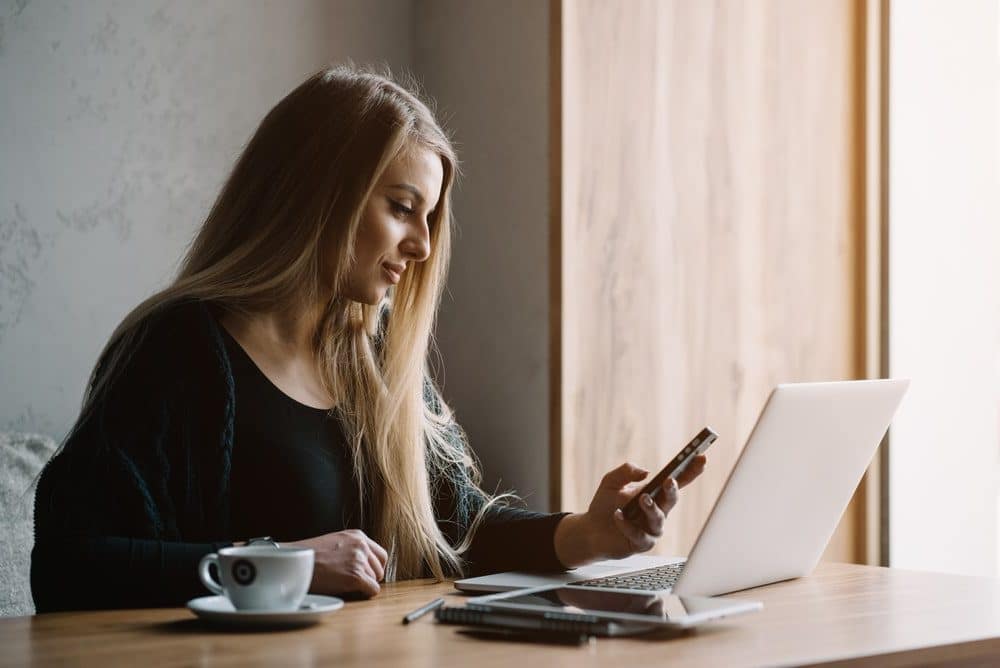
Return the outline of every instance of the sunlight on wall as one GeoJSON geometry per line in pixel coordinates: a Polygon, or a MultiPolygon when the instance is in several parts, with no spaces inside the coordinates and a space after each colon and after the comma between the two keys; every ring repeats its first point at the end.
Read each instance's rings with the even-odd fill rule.
{"type": "Polygon", "coordinates": [[[890,452],[890,566],[985,575],[998,573],[998,454],[1000,450],[1000,220],[997,193],[1000,146],[998,4],[996,0],[943,3],[932,0],[893,2],[890,14],[889,352],[890,376],[912,378],[912,384],[893,425],[890,452]]]}

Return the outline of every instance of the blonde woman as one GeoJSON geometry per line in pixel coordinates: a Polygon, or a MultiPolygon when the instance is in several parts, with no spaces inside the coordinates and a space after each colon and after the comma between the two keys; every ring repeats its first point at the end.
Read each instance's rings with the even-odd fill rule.
{"type": "MultiPolygon", "coordinates": [[[[559,570],[651,548],[678,496],[672,480],[658,503],[644,497],[642,520],[631,524],[618,511],[647,473],[627,463],[606,474],[585,513],[540,514],[518,509],[480,489],[476,461],[429,374],[427,361],[433,323],[447,272],[452,219],[449,199],[457,171],[456,152],[424,103],[386,76],[348,66],[323,70],[305,81],[267,114],[238,161],[194,241],[173,284],[136,307],[115,330],[95,366],[79,417],[59,453],[42,472],[36,494],[36,543],[32,557],[32,589],[38,611],[83,608],[177,605],[203,592],[195,570],[202,555],[261,534],[316,550],[312,593],[377,595],[384,580],[513,569],[559,570]]],[[[678,482],[685,485],[704,469],[703,457],[678,482]]]]}

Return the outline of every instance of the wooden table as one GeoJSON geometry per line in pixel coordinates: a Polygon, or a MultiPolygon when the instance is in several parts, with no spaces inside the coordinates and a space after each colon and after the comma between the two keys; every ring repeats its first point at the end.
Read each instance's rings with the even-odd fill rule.
{"type": "Polygon", "coordinates": [[[375,600],[349,603],[316,626],[297,630],[257,632],[218,631],[204,626],[184,608],[82,612],[0,619],[0,665],[139,665],[143,667],[204,665],[361,666],[451,666],[543,668],[592,666],[687,665],[794,665],[832,662],[846,665],[897,666],[946,660],[981,665],[1000,664],[1000,580],[915,572],[841,564],[823,564],[812,577],[746,591],[736,597],[764,601],[764,611],[709,624],[689,635],[674,637],[599,638],[581,648],[480,640],[457,635],[454,626],[438,626],[429,615],[406,627],[400,624],[403,614],[439,595],[448,595],[449,604],[461,604],[462,597],[447,583],[416,581],[387,585],[375,600]]]}

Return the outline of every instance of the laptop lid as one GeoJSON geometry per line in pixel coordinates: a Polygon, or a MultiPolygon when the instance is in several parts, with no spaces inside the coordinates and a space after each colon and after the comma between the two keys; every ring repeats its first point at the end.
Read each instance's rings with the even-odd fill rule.
{"type": "Polygon", "coordinates": [[[807,575],[815,568],[854,492],[885,433],[910,381],[906,380],[873,380],[779,385],[772,392],[750,436],[708,518],[673,591],[678,594],[711,596],[807,575]]]}

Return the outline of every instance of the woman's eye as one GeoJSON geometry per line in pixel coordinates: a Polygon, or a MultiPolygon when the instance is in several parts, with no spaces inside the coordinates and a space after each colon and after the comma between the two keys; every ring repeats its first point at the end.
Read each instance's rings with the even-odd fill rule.
{"type": "Polygon", "coordinates": [[[395,212],[402,214],[409,215],[414,214],[415,210],[405,206],[402,204],[393,200],[390,200],[392,208],[395,212]]]}

